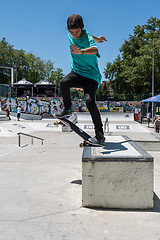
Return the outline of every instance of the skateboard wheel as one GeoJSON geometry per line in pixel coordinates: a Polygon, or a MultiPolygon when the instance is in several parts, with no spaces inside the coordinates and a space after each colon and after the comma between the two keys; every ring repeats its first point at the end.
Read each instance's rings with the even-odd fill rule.
{"type": "Polygon", "coordinates": [[[58,124],[57,120],[56,122],[55,120],[54,125],[57,126],[58,124]]]}
{"type": "Polygon", "coordinates": [[[80,143],[79,146],[81,148],[85,147],[84,146],[84,143],[80,143]]]}

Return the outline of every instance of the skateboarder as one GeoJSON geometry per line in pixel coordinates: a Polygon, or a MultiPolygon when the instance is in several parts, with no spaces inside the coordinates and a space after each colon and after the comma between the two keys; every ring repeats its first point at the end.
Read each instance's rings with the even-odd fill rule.
{"type": "Polygon", "coordinates": [[[96,91],[101,81],[102,76],[101,76],[98,65],[97,57],[100,57],[95,41],[99,43],[104,42],[102,41],[107,41],[105,37],[101,36],[97,37],[90,35],[87,31],[83,29],[84,27],[83,20],[81,16],[76,14],[72,14],[67,20],[67,27],[69,32],[68,35],[71,54],[72,57],[71,72],[61,80],[60,86],[64,104],[64,109],[56,114],[58,118],[67,116],[71,114],[71,105],[70,92],[70,88],[75,87],[82,87],[84,91],[85,98],[87,107],[91,115],[95,128],[95,136],[89,140],[96,143],[104,143],[105,140],[103,130],[100,114],[95,101],[96,91]]]}

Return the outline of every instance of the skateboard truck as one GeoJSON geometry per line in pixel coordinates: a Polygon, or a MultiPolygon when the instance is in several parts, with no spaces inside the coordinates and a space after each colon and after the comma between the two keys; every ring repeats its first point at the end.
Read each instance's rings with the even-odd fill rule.
{"type": "Polygon", "coordinates": [[[60,122],[56,121],[54,123],[55,127],[56,126],[60,124],[60,122]]]}
{"type": "Polygon", "coordinates": [[[86,147],[84,146],[90,145],[85,141],[79,144],[80,149],[81,148],[86,147]]]}
{"type": "Polygon", "coordinates": [[[54,124],[54,126],[61,125],[59,124],[63,125],[65,124],[60,121],[55,121],[54,124]]]}

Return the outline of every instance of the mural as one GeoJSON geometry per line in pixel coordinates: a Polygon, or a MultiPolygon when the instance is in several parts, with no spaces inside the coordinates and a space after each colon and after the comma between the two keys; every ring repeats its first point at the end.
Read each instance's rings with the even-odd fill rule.
{"type": "Polygon", "coordinates": [[[52,116],[52,113],[53,115],[55,111],[59,111],[63,106],[61,99],[62,98],[50,98],[48,97],[44,98],[36,97],[32,98],[23,97],[21,98],[1,98],[1,108],[4,112],[6,108],[8,108],[10,112],[17,112],[17,107],[20,106],[21,106],[21,112],[24,113],[32,114],[37,115],[48,116],[52,116]]]}
{"type": "MultiPolygon", "coordinates": [[[[121,102],[105,101],[98,101],[97,104],[97,106],[101,113],[102,112],[134,112],[134,111],[137,107],[141,106],[141,103],[139,102],[131,102],[125,101],[121,102]]],[[[85,101],[78,100],[80,101],[72,101],[72,111],[77,112],[75,111],[84,112],[88,112],[88,110],[86,106],[85,101]]]]}
{"type": "MultiPolygon", "coordinates": [[[[51,117],[54,112],[57,111],[61,110],[63,107],[62,99],[57,97],[56,98],[50,97],[22,97],[20,98],[16,97],[13,97],[9,98],[1,98],[1,109],[3,112],[7,108],[8,108],[10,112],[17,112],[17,106],[21,106],[21,112],[24,113],[32,114],[36,115],[40,115],[43,117],[51,117]]],[[[129,102],[125,101],[121,102],[114,102],[104,101],[102,102],[97,102],[98,109],[102,112],[134,112],[135,109],[140,108],[141,104],[140,102],[129,102]]],[[[88,110],[86,106],[85,101],[79,100],[77,101],[72,101],[72,111],[75,112],[88,112],[88,110]]]]}

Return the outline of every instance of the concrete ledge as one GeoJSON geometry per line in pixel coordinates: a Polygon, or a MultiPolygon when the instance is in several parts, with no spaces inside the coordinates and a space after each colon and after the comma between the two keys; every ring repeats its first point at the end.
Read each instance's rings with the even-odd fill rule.
{"type": "Polygon", "coordinates": [[[153,157],[146,152],[126,136],[107,136],[107,141],[105,147],[85,147],[83,151],[82,162],[82,205],[85,207],[116,208],[131,209],[153,209],[153,157]]]}
{"type": "Polygon", "coordinates": [[[156,140],[158,141],[146,141],[148,140],[144,141],[138,140],[134,140],[135,144],[136,143],[142,148],[146,151],[160,151],[160,141],[156,140]]]}
{"type": "MultiPolygon", "coordinates": [[[[42,118],[42,116],[40,115],[29,114],[21,113],[20,118],[21,119],[30,120],[34,121],[32,120],[41,120],[42,118]]],[[[17,113],[15,112],[11,112],[10,115],[13,116],[17,117],[17,113]]]]}
{"type": "MultiPolygon", "coordinates": [[[[30,120],[41,120],[42,118],[42,116],[41,115],[37,115],[31,114],[21,113],[20,117],[21,119],[30,120]]],[[[10,112],[10,116],[18,117],[17,116],[17,112],[10,112]]],[[[4,111],[0,111],[0,115],[1,116],[2,116],[1,113],[2,114],[6,113],[4,111]]]]}
{"type": "Polygon", "coordinates": [[[8,117],[5,115],[0,115],[0,121],[9,121],[9,117],[8,117]]]}

